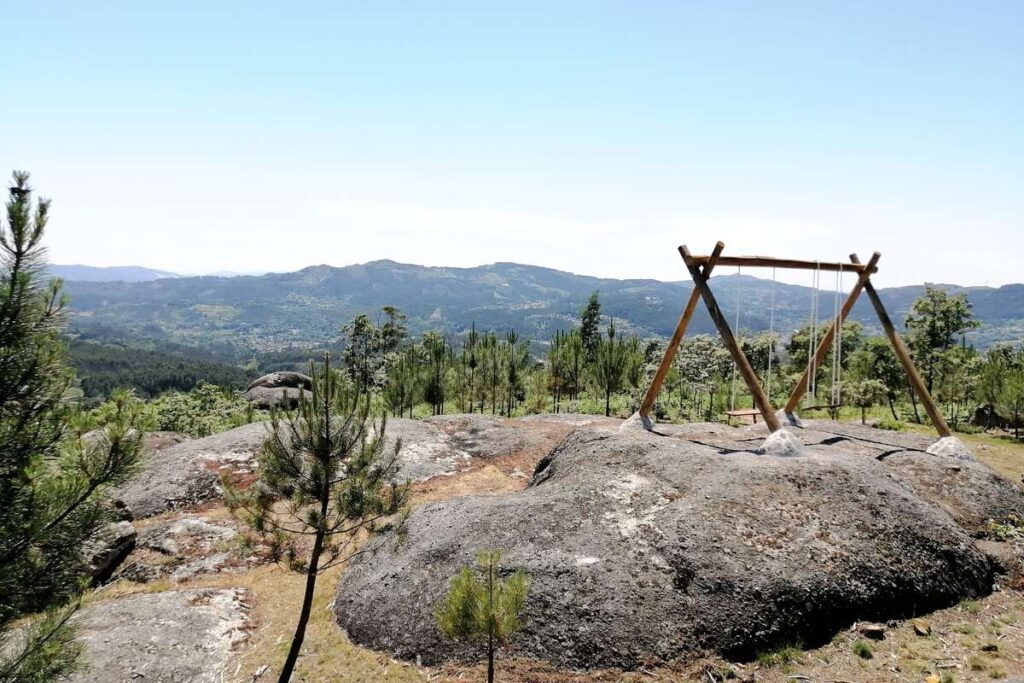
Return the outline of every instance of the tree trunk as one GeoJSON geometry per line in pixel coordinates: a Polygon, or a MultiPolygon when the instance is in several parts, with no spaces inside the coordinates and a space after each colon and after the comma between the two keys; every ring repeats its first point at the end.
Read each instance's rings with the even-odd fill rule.
{"type": "Polygon", "coordinates": [[[610,417],[610,390],[606,390],[606,417],[610,417]]]}
{"type": "Polygon", "coordinates": [[[865,407],[861,407],[862,419],[862,425],[866,425],[866,409],[865,407]]]}
{"type": "Polygon", "coordinates": [[[494,679],[494,650],[493,635],[489,633],[488,636],[488,670],[487,677],[488,683],[493,683],[494,679]]]}
{"type": "MultiPolygon", "coordinates": [[[[321,530],[316,536],[307,571],[306,582],[301,611],[288,655],[279,679],[279,683],[289,683],[300,652],[311,611],[320,555],[323,547],[324,535],[321,530]]],[[[326,498],[321,505],[322,519],[326,519],[327,501],[326,498]]]]}
{"type": "Polygon", "coordinates": [[[916,395],[912,387],[911,388],[908,383],[909,394],[911,401],[914,413],[915,418],[915,422],[919,424],[922,422],[918,408],[917,404],[916,395]]]}
{"type": "Polygon", "coordinates": [[[891,413],[894,421],[898,421],[899,419],[895,410],[893,397],[887,393],[887,398],[891,413]]]}

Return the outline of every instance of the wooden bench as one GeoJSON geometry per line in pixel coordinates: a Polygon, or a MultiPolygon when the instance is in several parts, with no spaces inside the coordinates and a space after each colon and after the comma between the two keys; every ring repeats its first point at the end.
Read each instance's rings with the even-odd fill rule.
{"type": "Polygon", "coordinates": [[[752,408],[753,409],[746,409],[726,411],[726,413],[730,418],[735,417],[743,419],[749,417],[753,417],[753,423],[757,425],[757,419],[761,414],[760,410],[752,408]]]}

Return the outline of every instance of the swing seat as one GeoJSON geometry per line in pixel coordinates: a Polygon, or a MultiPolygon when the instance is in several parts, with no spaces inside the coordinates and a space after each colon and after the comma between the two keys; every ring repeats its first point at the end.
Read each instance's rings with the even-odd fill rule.
{"type": "Polygon", "coordinates": [[[822,404],[820,405],[816,405],[803,407],[802,410],[837,410],[843,407],[843,404],[822,404]]]}

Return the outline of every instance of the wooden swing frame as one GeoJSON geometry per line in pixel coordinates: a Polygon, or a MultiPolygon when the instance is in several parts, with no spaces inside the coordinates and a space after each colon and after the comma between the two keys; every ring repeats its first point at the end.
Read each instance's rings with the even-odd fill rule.
{"type": "Polygon", "coordinates": [[[834,319],[821,338],[814,355],[793,390],[784,408],[786,416],[794,416],[802,396],[806,393],[812,367],[820,367],[832,344],[837,325],[844,323],[862,292],[867,292],[885,333],[913,388],[940,437],[952,436],[950,430],[921,377],[870,279],[882,254],[876,251],[865,265],[852,253],[849,263],[808,261],[756,256],[722,256],[725,245],[719,240],[709,256],[694,256],[684,244],[678,250],[694,282],[694,287],[639,411],[647,421],[700,299],[703,299],[710,316],[754,399],[755,405],[772,433],[782,426],[756,374],[738,343],[708,283],[712,270],[717,266],[764,267],[857,273],[857,281],[839,311],[838,320],[834,319]]]}

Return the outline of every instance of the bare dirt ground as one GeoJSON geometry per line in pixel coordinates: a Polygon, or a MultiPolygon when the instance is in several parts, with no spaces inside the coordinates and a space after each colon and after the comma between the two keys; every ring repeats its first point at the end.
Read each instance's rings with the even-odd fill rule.
{"type": "MultiPolygon", "coordinates": [[[[989,681],[1024,676],[1024,585],[1006,585],[989,596],[906,621],[884,623],[883,639],[868,637],[857,624],[837,635],[825,646],[804,650],[799,644],[760,654],[754,661],[729,662],[716,658],[627,672],[611,670],[559,671],[542,662],[499,659],[499,680],[511,683],[550,683],[614,681],[699,681],[832,682],[836,683],[989,681]]],[[[203,589],[238,589],[245,593],[248,610],[244,641],[236,643],[222,666],[221,680],[240,683],[272,681],[290,643],[304,578],[277,565],[252,561],[253,549],[231,539],[213,543],[184,543],[181,552],[195,557],[174,557],[173,562],[198,562],[215,553],[223,562],[212,571],[185,572],[178,580],[163,576],[145,583],[121,579],[94,592],[88,603],[95,605],[130,594],[203,589]]],[[[484,679],[484,667],[453,665],[431,668],[393,660],[387,655],[352,644],[334,622],[331,607],[338,581],[344,581],[343,570],[333,570],[319,579],[314,609],[295,680],[311,682],[340,681],[478,681],[484,679]]],[[[540,421],[532,425],[543,435],[522,449],[494,457],[469,459],[454,473],[414,485],[414,505],[458,496],[503,493],[524,489],[537,462],[575,426],[564,420],[540,421]]],[[[1024,447],[983,436],[961,437],[983,461],[1019,485],[1024,469],[1024,447]]],[[[140,532],[153,525],[186,516],[220,526],[233,526],[230,516],[220,503],[208,503],[198,508],[168,513],[136,524],[140,532]]],[[[172,561],[153,556],[153,550],[141,548],[127,560],[172,561]]]]}

